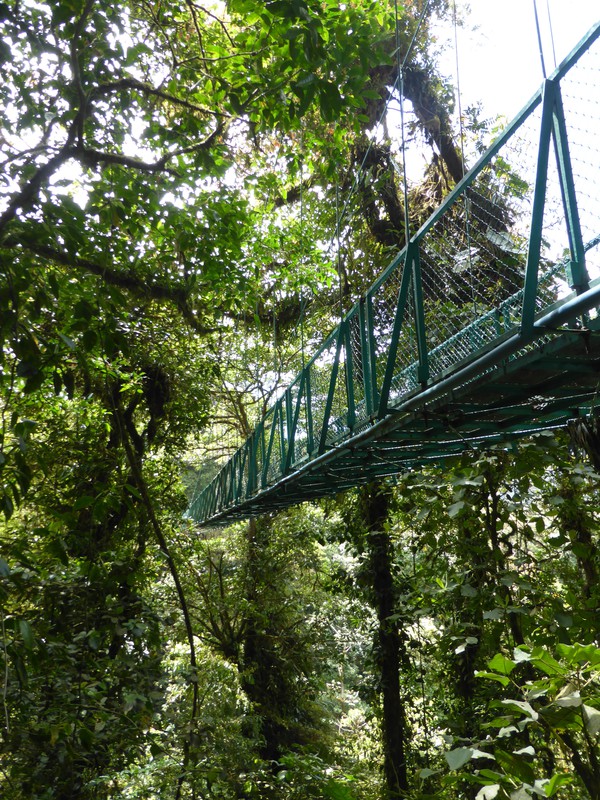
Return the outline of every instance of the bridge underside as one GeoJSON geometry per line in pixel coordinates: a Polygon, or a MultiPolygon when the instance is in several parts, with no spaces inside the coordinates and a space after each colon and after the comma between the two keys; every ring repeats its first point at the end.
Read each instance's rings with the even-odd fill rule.
{"type": "Polygon", "coordinates": [[[597,402],[600,377],[600,332],[587,329],[575,332],[563,332],[517,353],[479,375],[423,404],[417,403],[410,411],[392,410],[390,416],[369,426],[352,438],[339,445],[332,444],[323,456],[298,466],[292,476],[285,477],[252,497],[214,515],[210,522],[217,524],[275,511],[296,503],[338,493],[364,483],[428,464],[439,463],[468,449],[480,450],[493,444],[507,442],[537,431],[564,425],[568,420],[589,412],[597,402]]]}

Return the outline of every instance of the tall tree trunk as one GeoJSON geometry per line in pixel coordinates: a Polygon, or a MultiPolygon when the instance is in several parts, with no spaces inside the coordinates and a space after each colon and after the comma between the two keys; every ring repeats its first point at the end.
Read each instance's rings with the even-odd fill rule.
{"type": "Polygon", "coordinates": [[[392,618],[395,610],[395,594],[393,572],[392,546],[389,535],[384,530],[388,519],[391,497],[391,489],[381,484],[371,484],[362,490],[363,513],[367,529],[367,546],[373,603],[378,618],[377,649],[376,661],[379,671],[383,710],[382,731],[384,758],[384,769],[387,798],[407,798],[409,789],[406,760],[406,747],[407,731],[405,710],[400,691],[401,653],[403,646],[399,623],[392,618]]]}

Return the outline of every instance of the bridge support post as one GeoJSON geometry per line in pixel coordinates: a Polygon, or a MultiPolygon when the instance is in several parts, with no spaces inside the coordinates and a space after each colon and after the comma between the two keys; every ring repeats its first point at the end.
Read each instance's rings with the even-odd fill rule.
{"type": "Polygon", "coordinates": [[[565,215],[571,260],[567,268],[567,279],[571,288],[580,294],[589,288],[589,276],[587,272],[585,261],[585,253],[582,235],[571,160],[560,84],[556,84],[552,131],[563,205],[565,215]]]}
{"type": "MultiPolygon", "coordinates": [[[[388,403],[391,386],[396,367],[396,360],[400,334],[402,329],[410,284],[414,284],[415,278],[414,259],[418,257],[418,244],[410,241],[406,249],[404,264],[398,296],[394,321],[391,336],[385,373],[380,394],[378,412],[378,418],[382,419],[388,412],[388,403]]],[[[422,297],[422,291],[419,291],[421,306],[421,311],[416,311],[417,337],[419,356],[421,356],[421,345],[426,347],[422,297]],[[419,334],[419,314],[421,315],[422,329],[419,334]],[[421,342],[419,345],[419,336],[421,336],[421,342]]],[[[417,292],[413,289],[415,304],[417,303],[417,292]]],[[[420,285],[420,272],[419,274],[419,287],[420,285]]]]}
{"type": "Polygon", "coordinates": [[[364,393],[367,415],[370,419],[375,414],[378,403],[377,378],[376,371],[376,362],[372,297],[368,295],[361,299],[359,306],[359,320],[361,339],[361,346],[362,368],[364,383],[364,393]]]}
{"type": "Polygon", "coordinates": [[[543,86],[542,113],[538,152],[538,159],[535,183],[529,242],[526,265],[523,301],[521,319],[521,333],[527,333],[533,329],[535,317],[539,264],[541,249],[543,222],[546,196],[547,180],[551,136],[554,120],[554,112],[556,100],[556,84],[551,80],[546,80],[543,86]]]}

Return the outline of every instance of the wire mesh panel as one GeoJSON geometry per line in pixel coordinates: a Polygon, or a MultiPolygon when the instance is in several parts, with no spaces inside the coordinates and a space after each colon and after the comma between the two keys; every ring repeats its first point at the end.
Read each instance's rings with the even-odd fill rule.
{"type": "MultiPolygon", "coordinates": [[[[406,297],[406,301],[402,316],[402,326],[399,332],[393,368],[393,375],[388,402],[391,404],[395,401],[419,386],[418,375],[418,348],[416,331],[415,301],[413,276],[410,274],[406,297]]],[[[406,269],[411,270],[411,266],[407,265],[406,269]]]]}
{"type": "Polygon", "coordinates": [[[379,282],[370,290],[368,298],[368,313],[370,324],[370,333],[373,345],[374,370],[377,388],[380,392],[385,378],[392,345],[397,348],[393,368],[393,378],[399,375],[416,360],[417,352],[414,328],[413,297],[410,289],[412,282],[410,265],[406,265],[403,258],[396,268],[390,271],[384,280],[379,282]],[[401,314],[402,327],[395,326],[399,300],[402,293],[404,301],[404,307],[401,314]]]}
{"type": "Polygon", "coordinates": [[[259,491],[264,488],[265,484],[263,480],[263,476],[265,465],[265,421],[261,420],[253,434],[253,454],[255,469],[255,490],[259,491]]]}
{"type": "Polygon", "coordinates": [[[328,441],[336,440],[350,432],[347,423],[348,402],[346,385],[345,352],[343,337],[338,327],[335,336],[331,337],[310,364],[311,409],[314,437],[314,447],[319,448],[326,424],[326,437],[328,441]]]}
{"type": "Polygon", "coordinates": [[[284,432],[285,436],[285,464],[287,468],[306,456],[307,439],[306,418],[306,412],[304,406],[304,385],[305,381],[302,372],[287,391],[285,399],[286,407],[284,432]]]}
{"type": "Polygon", "coordinates": [[[265,483],[270,484],[277,480],[281,475],[282,432],[282,405],[281,401],[277,401],[276,405],[267,413],[266,419],[269,419],[269,426],[267,429],[268,436],[266,442],[268,458],[268,466],[265,478],[265,483]]]}
{"type": "Polygon", "coordinates": [[[352,390],[354,405],[354,411],[353,430],[359,429],[368,421],[369,417],[366,399],[366,395],[368,376],[368,357],[364,350],[366,338],[361,329],[361,321],[358,307],[355,307],[348,318],[348,339],[350,347],[349,356],[351,360],[352,390]]]}
{"type": "Polygon", "coordinates": [[[561,89],[573,175],[583,242],[588,248],[586,263],[591,279],[600,277],[600,249],[598,239],[600,235],[600,161],[598,157],[598,147],[600,139],[600,49],[597,44],[581,56],[574,67],[569,71],[561,81],[561,89]],[[592,242],[596,242],[593,246],[589,247],[592,242]]]}
{"type": "Polygon", "coordinates": [[[536,108],[504,146],[488,162],[453,205],[425,234],[420,242],[425,318],[431,378],[440,375],[492,342],[518,321],[522,299],[519,293],[523,286],[533,194],[535,183],[541,112],[536,108]]]}

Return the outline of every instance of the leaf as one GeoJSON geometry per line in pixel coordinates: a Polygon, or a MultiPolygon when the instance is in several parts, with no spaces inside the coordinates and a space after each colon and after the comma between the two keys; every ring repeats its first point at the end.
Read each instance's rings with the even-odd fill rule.
{"type": "Polygon", "coordinates": [[[354,796],[351,790],[346,784],[336,780],[330,779],[325,786],[323,790],[323,796],[332,800],[354,800],[354,796]]]}
{"type": "Polygon", "coordinates": [[[33,649],[35,641],[32,629],[28,621],[23,619],[19,619],[18,624],[20,633],[26,648],[29,649],[33,649]]]}
{"type": "Polygon", "coordinates": [[[494,800],[497,796],[500,790],[500,784],[496,784],[498,783],[482,787],[476,796],[476,800],[494,800]]]}
{"type": "Polygon", "coordinates": [[[495,751],[498,762],[504,769],[508,776],[512,777],[524,782],[531,784],[535,781],[535,774],[531,765],[523,758],[517,755],[498,749],[495,751]]]}
{"type": "Polygon", "coordinates": [[[529,792],[522,786],[509,794],[510,800],[530,800],[531,796],[529,792]]]}
{"type": "Polygon", "coordinates": [[[132,485],[128,483],[129,484],[125,484],[125,487],[129,493],[135,497],[137,499],[141,501],[143,500],[143,498],[138,489],[132,485]]]}
{"type": "Polygon", "coordinates": [[[600,710],[584,704],[582,710],[585,726],[589,734],[596,735],[600,732],[600,710]]]}
{"type": "Polygon", "coordinates": [[[67,346],[70,350],[75,350],[76,348],[75,342],[69,337],[59,331],[58,330],[58,335],[60,338],[67,346]]]}
{"type": "Polygon", "coordinates": [[[554,616],[556,621],[559,626],[565,628],[569,628],[573,626],[574,619],[572,615],[558,612],[556,612],[554,616]]]}
{"type": "Polygon", "coordinates": [[[578,707],[582,705],[582,700],[579,692],[577,691],[559,698],[554,701],[554,705],[561,707],[578,707]]]}
{"type": "Polygon", "coordinates": [[[531,661],[536,667],[544,672],[551,677],[558,675],[565,675],[568,670],[555,659],[542,647],[535,647],[531,654],[531,661]]]}
{"type": "Polygon", "coordinates": [[[471,760],[474,751],[472,748],[464,747],[460,747],[445,753],[445,757],[450,769],[454,771],[459,769],[471,760]]]}
{"type": "Polygon", "coordinates": [[[544,788],[547,797],[553,797],[561,787],[572,783],[572,775],[565,773],[557,773],[552,776],[544,788]]]}
{"type": "Polygon", "coordinates": [[[527,652],[519,648],[514,648],[513,653],[513,658],[516,663],[526,662],[531,660],[531,655],[527,652]]]}
{"type": "Polygon", "coordinates": [[[76,511],[87,508],[93,504],[95,497],[88,495],[84,495],[77,498],[73,504],[73,510],[76,511]]]}
{"type": "Polygon", "coordinates": [[[475,672],[475,677],[479,678],[483,678],[497,681],[505,687],[509,685],[510,679],[504,675],[501,675],[497,673],[492,673],[483,671],[475,672]]]}
{"type": "Polygon", "coordinates": [[[483,611],[483,618],[489,620],[499,620],[503,618],[505,613],[503,609],[497,608],[487,611],[483,611]]]}
{"type": "Polygon", "coordinates": [[[536,752],[534,748],[530,745],[515,751],[514,752],[515,755],[528,755],[535,756],[536,752]]]}
{"type": "Polygon", "coordinates": [[[502,654],[498,652],[488,664],[489,668],[504,675],[510,675],[517,663],[506,657],[502,654]]]}
{"type": "Polygon", "coordinates": [[[505,699],[501,700],[502,705],[513,706],[519,709],[529,716],[530,716],[532,720],[537,720],[539,716],[538,714],[528,702],[509,699],[505,699]]]}
{"type": "Polygon", "coordinates": [[[448,507],[448,514],[450,518],[456,517],[465,506],[465,502],[461,500],[456,502],[452,504],[448,507]]]}
{"type": "Polygon", "coordinates": [[[424,780],[437,774],[439,774],[440,770],[433,770],[429,768],[424,768],[419,771],[418,775],[421,780],[424,780]]]}

